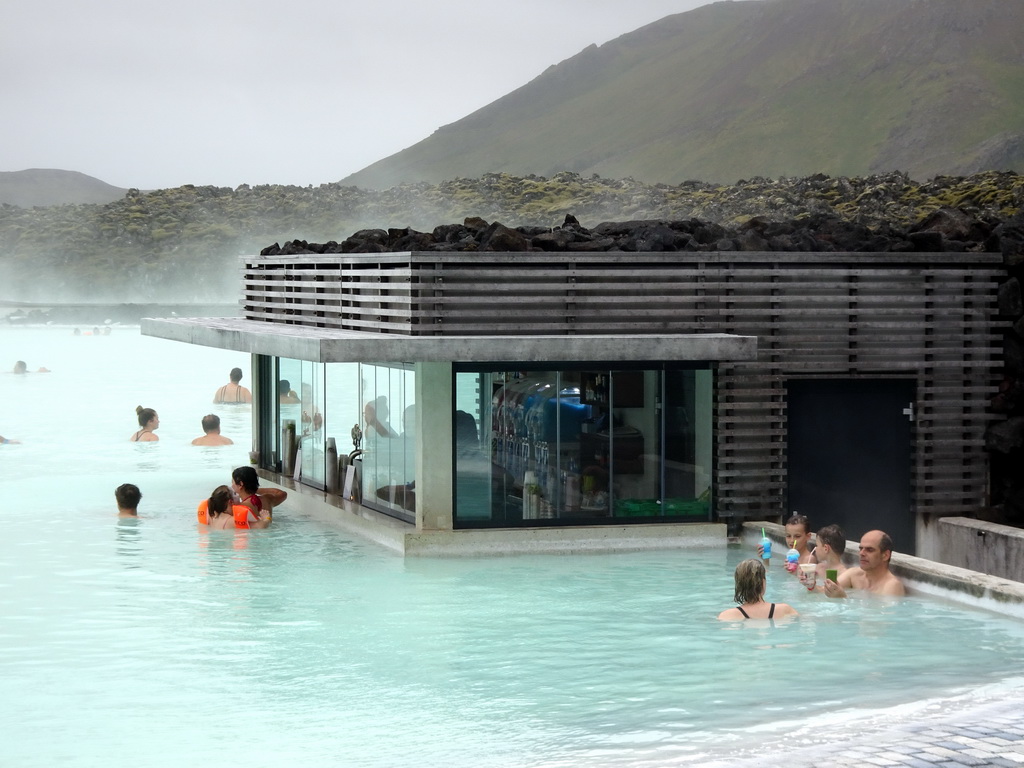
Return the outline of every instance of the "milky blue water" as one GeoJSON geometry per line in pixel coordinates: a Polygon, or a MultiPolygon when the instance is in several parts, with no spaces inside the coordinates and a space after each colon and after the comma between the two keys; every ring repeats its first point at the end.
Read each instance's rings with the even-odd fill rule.
{"type": "Polygon", "coordinates": [[[53,371],[21,377],[0,373],[0,433],[24,442],[0,447],[0,766],[305,766],[425,767],[632,766],[699,764],[773,737],[789,744],[819,740],[883,710],[937,702],[986,686],[1013,686],[1024,661],[1024,627],[1017,621],[928,599],[828,601],[807,593],[781,568],[770,573],[769,598],[792,603],[803,615],[791,624],[720,624],[714,617],[731,604],[733,567],[747,553],[733,549],[606,555],[406,560],[283,506],[266,532],[200,532],[194,506],[248,457],[251,415],[247,406],[211,406],[212,394],[235,365],[249,371],[245,356],[140,337],[137,329],[117,328],[110,337],[72,336],[69,328],[0,330],[0,369],[9,370],[17,358],[53,371]],[[218,411],[235,447],[192,448],[202,414],[218,411]],[[117,521],[112,489],[124,481],[138,483],[144,494],[139,520],[117,521]],[[130,444],[137,404],[158,409],[160,443],[130,444]]]}

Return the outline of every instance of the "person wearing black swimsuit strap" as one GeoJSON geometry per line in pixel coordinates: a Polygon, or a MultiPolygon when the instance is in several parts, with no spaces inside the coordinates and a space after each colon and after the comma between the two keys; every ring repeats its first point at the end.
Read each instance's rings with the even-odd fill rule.
{"type": "Polygon", "coordinates": [[[747,559],[738,565],[734,574],[735,582],[734,600],[740,605],[721,612],[718,616],[718,620],[733,621],[751,619],[772,619],[799,615],[797,611],[785,603],[768,603],[763,599],[766,588],[766,574],[764,565],[760,559],[747,559]]]}

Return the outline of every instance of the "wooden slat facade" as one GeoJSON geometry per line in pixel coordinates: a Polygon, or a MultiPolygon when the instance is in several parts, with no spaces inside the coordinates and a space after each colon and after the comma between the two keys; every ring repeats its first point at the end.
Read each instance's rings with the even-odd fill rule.
{"type": "Polygon", "coordinates": [[[795,378],[915,378],[917,383],[913,495],[919,516],[971,514],[986,502],[987,464],[983,437],[1000,372],[1001,335],[995,323],[997,285],[1004,272],[999,254],[729,253],[413,253],[246,258],[242,307],[245,319],[320,328],[427,336],[564,334],[729,333],[758,336],[758,361],[720,364],[716,380],[716,507],[721,513],[783,516],[786,486],[786,381],[795,378]]]}

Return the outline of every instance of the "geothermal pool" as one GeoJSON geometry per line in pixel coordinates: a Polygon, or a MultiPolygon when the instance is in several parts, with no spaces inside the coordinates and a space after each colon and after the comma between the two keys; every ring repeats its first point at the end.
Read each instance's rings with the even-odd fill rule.
{"type": "Polygon", "coordinates": [[[733,567],[747,552],[735,548],[600,555],[407,560],[283,506],[266,532],[202,532],[195,524],[194,506],[248,457],[251,430],[249,406],[212,406],[212,395],[234,365],[249,371],[246,356],[141,337],[138,329],[118,327],[108,336],[72,336],[72,328],[0,329],[0,371],[20,360],[53,371],[20,377],[0,372],[0,434],[24,442],[0,447],[3,531],[0,565],[0,766],[182,765],[437,767],[644,766],[685,765],[751,753],[751,743],[798,746],[840,737],[874,723],[1023,691],[1024,629],[1022,622],[929,599],[827,601],[808,594],[781,568],[770,573],[769,598],[790,602],[804,615],[790,624],[722,624],[714,616],[731,603],[733,567]],[[216,411],[235,447],[193,448],[203,414],[216,411]],[[139,520],[117,520],[112,489],[132,481],[144,491],[139,520]],[[160,412],[159,444],[129,444],[140,403],[160,412]]]}

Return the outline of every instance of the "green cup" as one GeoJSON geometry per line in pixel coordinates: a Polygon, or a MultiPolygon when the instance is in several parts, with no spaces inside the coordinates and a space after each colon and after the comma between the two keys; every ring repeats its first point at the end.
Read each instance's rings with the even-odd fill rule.
{"type": "Polygon", "coordinates": [[[826,569],[826,579],[835,582],[837,581],[838,573],[837,569],[826,569]]]}

